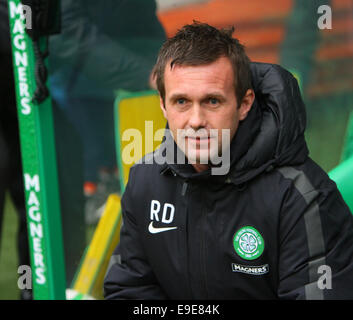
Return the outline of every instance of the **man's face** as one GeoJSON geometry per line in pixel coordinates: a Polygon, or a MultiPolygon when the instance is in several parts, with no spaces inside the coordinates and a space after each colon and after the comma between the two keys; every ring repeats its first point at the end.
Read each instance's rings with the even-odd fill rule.
{"type": "Polygon", "coordinates": [[[165,92],[165,106],[161,98],[161,107],[165,117],[169,123],[169,127],[178,146],[185,154],[188,159],[192,158],[197,164],[202,163],[208,163],[211,158],[219,155],[222,148],[222,130],[228,130],[230,138],[228,142],[233,138],[238,127],[239,121],[244,119],[251,107],[253,98],[243,104],[238,108],[234,85],[234,76],[231,63],[227,57],[221,57],[214,62],[207,65],[193,66],[181,66],[175,65],[172,69],[167,65],[164,76],[165,92]]]}

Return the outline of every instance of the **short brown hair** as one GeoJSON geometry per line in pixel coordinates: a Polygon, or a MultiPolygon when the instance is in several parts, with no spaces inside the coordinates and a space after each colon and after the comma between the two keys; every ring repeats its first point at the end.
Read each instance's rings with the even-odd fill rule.
{"type": "Polygon", "coordinates": [[[160,49],[154,71],[158,90],[164,102],[165,99],[164,73],[166,66],[169,60],[171,69],[175,65],[197,66],[211,63],[223,56],[229,58],[233,68],[234,76],[234,85],[238,108],[247,90],[251,88],[251,83],[250,60],[246,54],[243,46],[237,39],[232,37],[234,31],[234,27],[220,30],[207,24],[194,21],[194,24],[185,25],[178,31],[174,37],[168,39],[160,49]]]}

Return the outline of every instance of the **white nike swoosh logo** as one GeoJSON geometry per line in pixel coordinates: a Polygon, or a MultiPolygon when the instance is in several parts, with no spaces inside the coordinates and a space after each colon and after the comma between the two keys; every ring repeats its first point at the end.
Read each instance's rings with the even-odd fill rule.
{"type": "Polygon", "coordinates": [[[151,234],[154,234],[167,231],[177,229],[177,227],[163,227],[157,228],[153,227],[153,221],[151,221],[149,225],[148,229],[151,234]]]}

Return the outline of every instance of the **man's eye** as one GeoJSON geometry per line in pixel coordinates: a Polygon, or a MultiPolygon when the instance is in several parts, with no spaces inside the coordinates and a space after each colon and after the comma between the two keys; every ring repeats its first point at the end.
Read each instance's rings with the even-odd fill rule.
{"type": "Polygon", "coordinates": [[[209,101],[209,103],[215,105],[219,103],[219,100],[216,98],[210,98],[209,101]]]}
{"type": "Polygon", "coordinates": [[[177,104],[185,104],[186,100],[182,98],[178,99],[177,100],[177,104]]]}

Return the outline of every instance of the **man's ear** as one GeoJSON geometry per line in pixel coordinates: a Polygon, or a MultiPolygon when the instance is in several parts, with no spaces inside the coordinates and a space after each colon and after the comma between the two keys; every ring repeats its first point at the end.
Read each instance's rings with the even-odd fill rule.
{"type": "Polygon", "coordinates": [[[242,100],[241,105],[239,109],[240,115],[239,119],[240,121],[245,119],[250,111],[252,106],[255,99],[255,94],[253,89],[248,89],[245,95],[242,100]]]}
{"type": "Polygon", "coordinates": [[[162,111],[165,118],[166,120],[167,118],[166,110],[163,99],[160,95],[160,107],[162,111]]]}

